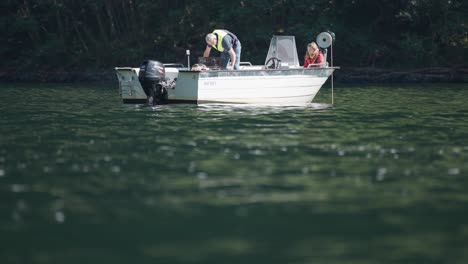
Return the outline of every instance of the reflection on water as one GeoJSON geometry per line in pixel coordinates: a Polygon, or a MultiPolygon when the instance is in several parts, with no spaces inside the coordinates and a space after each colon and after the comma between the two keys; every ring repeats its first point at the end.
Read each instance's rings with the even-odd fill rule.
{"type": "Polygon", "coordinates": [[[466,263],[468,242],[468,141],[468,86],[450,85],[375,87],[341,87],[335,90],[335,106],[328,105],[331,99],[330,90],[324,88],[314,104],[284,106],[220,105],[167,105],[152,107],[120,104],[116,87],[45,85],[16,86],[3,84],[0,100],[0,229],[3,249],[0,258],[2,263],[340,263],[466,263]]]}

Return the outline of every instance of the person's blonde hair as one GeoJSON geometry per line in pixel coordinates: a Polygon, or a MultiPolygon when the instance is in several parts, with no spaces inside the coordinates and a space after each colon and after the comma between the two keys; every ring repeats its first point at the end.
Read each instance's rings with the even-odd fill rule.
{"type": "Polygon", "coordinates": [[[311,47],[313,50],[312,56],[311,54],[310,56],[308,49],[306,51],[304,59],[305,57],[305,59],[309,57],[312,58],[316,56],[318,54],[319,50],[318,45],[314,42],[312,42],[308,44],[307,47],[311,47]]]}

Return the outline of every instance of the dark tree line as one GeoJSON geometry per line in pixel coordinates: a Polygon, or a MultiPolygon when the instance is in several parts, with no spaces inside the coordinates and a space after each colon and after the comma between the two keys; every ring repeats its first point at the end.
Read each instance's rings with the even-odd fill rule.
{"type": "Polygon", "coordinates": [[[243,47],[242,60],[260,64],[264,62],[271,34],[279,33],[295,35],[299,53],[302,57],[307,42],[314,40],[316,35],[326,29],[336,33],[337,38],[334,50],[336,64],[343,66],[393,68],[449,67],[466,65],[468,60],[468,1],[464,0],[314,0],[244,0],[240,1],[138,0],[3,0],[0,4],[0,16],[1,35],[0,50],[1,58],[0,67],[4,69],[64,68],[77,69],[85,67],[100,68],[129,65],[137,65],[144,59],[151,58],[166,62],[185,62],[185,49],[191,49],[192,60],[201,55],[204,48],[204,35],[216,28],[225,28],[233,32],[241,39],[243,47]]]}

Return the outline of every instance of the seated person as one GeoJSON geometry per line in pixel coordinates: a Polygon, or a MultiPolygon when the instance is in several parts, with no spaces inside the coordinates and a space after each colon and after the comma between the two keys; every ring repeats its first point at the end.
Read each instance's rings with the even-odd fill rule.
{"type": "Polygon", "coordinates": [[[194,71],[205,71],[210,69],[206,66],[207,65],[202,64],[195,64],[193,65],[191,70],[194,71]]]}
{"type": "Polygon", "coordinates": [[[310,64],[313,64],[309,67],[321,67],[321,66],[324,61],[324,57],[322,53],[320,51],[316,43],[312,42],[308,44],[304,59],[304,68],[308,68],[310,64]]]}

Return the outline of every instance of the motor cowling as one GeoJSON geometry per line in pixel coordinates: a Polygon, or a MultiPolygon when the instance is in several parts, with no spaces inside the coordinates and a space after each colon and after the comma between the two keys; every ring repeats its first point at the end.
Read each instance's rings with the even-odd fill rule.
{"type": "Polygon", "coordinates": [[[150,60],[146,60],[141,64],[138,76],[140,82],[147,97],[149,104],[159,104],[164,103],[167,99],[167,90],[163,87],[162,83],[165,79],[165,69],[163,63],[158,61],[150,60]]]}

